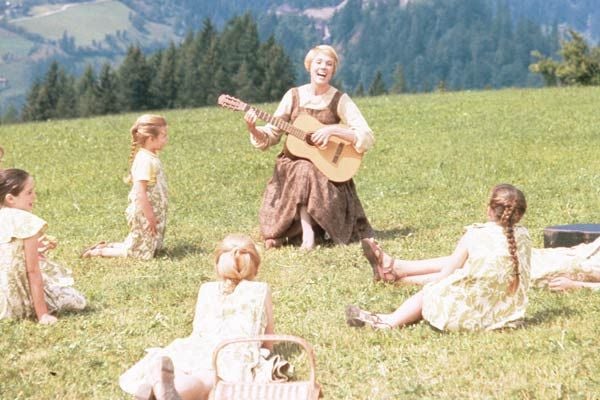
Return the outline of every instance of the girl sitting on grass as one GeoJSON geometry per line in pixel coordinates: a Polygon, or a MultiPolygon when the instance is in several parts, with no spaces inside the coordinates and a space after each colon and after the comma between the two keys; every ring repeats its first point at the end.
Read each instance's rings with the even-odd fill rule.
{"type": "MultiPolygon", "coordinates": [[[[274,327],[271,293],[267,283],[253,281],[260,265],[260,257],[254,242],[246,235],[229,235],[218,245],[215,256],[215,270],[220,280],[202,284],[199,291],[191,336],[175,340],[166,347],[150,349],[148,354],[120,377],[120,388],[140,399],[207,399],[214,382],[214,371],[212,367],[212,352],[222,340],[273,333],[274,327]]],[[[225,380],[242,381],[254,380],[257,369],[269,367],[259,349],[259,343],[235,343],[220,351],[218,361],[219,376],[225,380]]],[[[272,350],[272,343],[264,343],[263,347],[272,350]]]]}
{"type": "MultiPolygon", "coordinates": [[[[530,285],[536,287],[547,288],[553,291],[563,291],[575,289],[586,288],[593,290],[600,290],[600,236],[590,243],[584,243],[571,247],[543,248],[532,248],[530,266],[530,285]]],[[[377,244],[366,240],[362,242],[365,256],[372,262],[374,280],[405,284],[423,285],[439,278],[443,263],[423,263],[393,258],[381,250],[377,244]]]]}
{"type": "MultiPolygon", "coordinates": [[[[19,319],[35,317],[42,324],[53,324],[58,320],[52,313],[68,310],[75,311],[84,309],[86,305],[86,298],[73,287],[73,280],[68,270],[47,258],[47,252],[57,246],[57,240],[45,234],[47,226],[45,221],[31,213],[36,197],[34,180],[25,170],[12,168],[0,170],[0,319],[14,318],[19,319]]],[[[0,147],[0,160],[4,152],[0,147]]]]}
{"type": "Polygon", "coordinates": [[[130,232],[124,242],[107,243],[103,241],[87,249],[82,253],[82,257],[102,256],[107,257],[132,257],[147,260],[152,259],[158,250],[162,249],[166,224],[167,208],[168,203],[166,178],[157,153],[168,143],[167,122],[162,116],[146,114],[138,118],[130,131],[132,140],[130,158],[130,173],[127,179],[133,185],[128,197],[129,203],[126,212],[130,232]]]}
{"type": "Polygon", "coordinates": [[[529,283],[529,270],[531,251],[531,242],[527,229],[517,224],[526,211],[526,201],[523,193],[512,185],[502,184],[492,188],[487,210],[488,223],[470,225],[451,255],[432,259],[396,262],[384,253],[372,239],[362,240],[363,247],[377,277],[391,276],[395,278],[416,271],[438,271],[434,279],[390,314],[373,314],[350,304],[346,310],[347,323],[351,326],[362,326],[366,324],[378,329],[400,327],[425,319],[433,326],[441,330],[489,330],[504,327],[524,317],[529,283]]]}

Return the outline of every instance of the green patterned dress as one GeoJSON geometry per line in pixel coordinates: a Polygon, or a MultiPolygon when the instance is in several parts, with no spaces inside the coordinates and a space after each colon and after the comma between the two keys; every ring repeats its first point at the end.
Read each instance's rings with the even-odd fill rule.
{"type": "Polygon", "coordinates": [[[433,326],[441,330],[490,330],[504,327],[524,317],[527,301],[527,291],[529,286],[531,242],[527,229],[520,226],[515,227],[514,232],[517,245],[517,255],[519,260],[520,284],[514,295],[507,291],[513,270],[512,259],[509,254],[507,241],[501,226],[493,222],[483,224],[475,224],[468,227],[465,236],[468,252],[468,257],[463,267],[456,270],[450,275],[438,282],[427,284],[423,289],[423,318],[433,326]]]}
{"type": "Polygon", "coordinates": [[[583,281],[600,282],[600,237],[590,243],[583,243],[576,246],[566,248],[564,247],[552,248],[532,249],[531,268],[531,284],[537,287],[546,287],[551,280],[556,277],[564,276],[577,281],[583,281]]]}
{"type": "Polygon", "coordinates": [[[168,205],[168,195],[166,179],[160,160],[157,155],[142,148],[137,153],[132,164],[131,173],[133,182],[140,181],[147,181],[147,194],[149,201],[152,206],[157,223],[157,235],[151,235],[148,230],[148,221],[144,215],[142,208],[137,199],[135,184],[128,196],[129,204],[126,210],[127,221],[130,231],[124,243],[127,250],[127,256],[147,260],[153,258],[156,252],[163,247],[168,205]]]}
{"type": "MultiPolygon", "coordinates": [[[[212,370],[212,352],[221,341],[228,338],[247,337],[263,334],[267,325],[266,301],[269,288],[266,283],[242,280],[231,294],[225,295],[222,291],[223,282],[209,282],[202,285],[199,291],[191,335],[185,338],[176,339],[166,347],[147,349],[148,354],[123,374],[119,381],[121,388],[132,395],[144,382],[149,367],[157,356],[167,355],[172,359],[175,369],[180,373],[195,374],[202,371],[212,370]]],[[[225,381],[253,381],[257,373],[267,362],[260,349],[260,343],[255,342],[232,344],[219,353],[218,365],[219,375],[225,381]]]]}
{"type": "MultiPolygon", "coordinates": [[[[2,207],[0,211],[0,319],[11,318],[19,319],[36,317],[32,302],[26,268],[24,249],[24,240],[46,230],[47,226],[45,221],[29,212],[14,208],[2,207]]],[[[74,282],[70,271],[47,257],[43,243],[48,240],[43,234],[40,240],[39,264],[43,281],[45,298],[49,312],[70,311],[82,310],[86,305],[86,298],[73,287],[74,282]]]]}

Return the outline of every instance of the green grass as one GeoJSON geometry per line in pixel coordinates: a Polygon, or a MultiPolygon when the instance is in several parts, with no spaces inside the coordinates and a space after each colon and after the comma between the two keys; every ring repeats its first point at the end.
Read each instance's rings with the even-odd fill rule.
{"type": "MultiPolygon", "coordinates": [[[[17,166],[32,172],[38,183],[38,203],[35,212],[49,222],[50,231],[61,243],[53,257],[73,269],[78,288],[87,295],[90,306],[86,313],[62,315],[56,327],[42,327],[31,321],[0,322],[0,358],[6,362],[0,373],[0,399],[99,399],[128,398],[118,389],[117,376],[142,356],[145,347],[168,344],[172,339],[189,335],[198,286],[214,277],[211,255],[216,243],[228,232],[245,232],[258,239],[257,213],[264,187],[272,172],[276,150],[261,152],[250,147],[241,114],[213,108],[164,112],[170,124],[170,142],[161,155],[171,191],[166,254],[150,262],[102,259],[82,260],[77,257],[80,249],[100,239],[120,240],[127,234],[124,216],[128,187],[121,182],[127,170],[130,126],[138,115],[128,115],[0,127],[0,144],[8,150],[4,166],[17,166]]],[[[524,190],[530,207],[523,222],[529,227],[535,246],[543,246],[542,230],[547,225],[582,222],[599,222],[600,198],[600,88],[566,88],[562,89],[489,91],[397,96],[356,99],[377,137],[376,147],[367,154],[355,180],[361,200],[383,246],[398,257],[414,258],[447,254],[452,250],[465,225],[483,220],[488,189],[496,183],[511,182],[524,190]]],[[[417,289],[372,283],[370,269],[357,243],[347,246],[320,248],[306,255],[294,248],[265,252],[259,278],[269,283],[274,293],[276,332],[302,336],[314,345],[318,363],[317,376],[328,399],[464,398],[565,399],[600,398],[598,343],[600,304],[597,293],[586,291],[558,294],[532,289],[525,329],[480,333],[439,333],[423,322],[399,331],[385,332],[346,328],[342,310],[350,302],[379,311],[390,311],[417,289]]],[[[288,352],[293,362],[298,355],[288,352]]]]}

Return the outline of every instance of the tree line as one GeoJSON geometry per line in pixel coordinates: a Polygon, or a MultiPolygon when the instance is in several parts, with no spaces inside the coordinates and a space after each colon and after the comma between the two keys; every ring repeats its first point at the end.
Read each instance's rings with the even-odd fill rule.
{"type": "Polygon", "coordinates": [[[28,93],[21,117],[23,121],[45,120],[55,118],[70,118],[154,109],[197,107],[215,104],[219,94],[226,92],[250,102],[264,102],[279,99],[295,81],[295,70],[290,59],[272,36],[261,43],[255,20],[248,14],[231,19],[220,33],[209,19],[205,19],[201,30],[188,33],[180,45],[172,44],[147,56],[139,46],[130,46],[124,59],[117,69],[106,62],[97,73],[89,64],[80,78],[71,75],[56,61],[51,63],[45,75],[34,83],[28,93]]]}

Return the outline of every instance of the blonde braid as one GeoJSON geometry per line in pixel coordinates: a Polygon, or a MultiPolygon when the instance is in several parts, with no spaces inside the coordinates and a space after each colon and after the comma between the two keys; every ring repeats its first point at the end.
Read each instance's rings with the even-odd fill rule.
{"type": "Polygon", "coordinates": [[[137,135],[137,130],[138,126],[136,123],[130,130],[131,137],[131,141],[130,152],[128,163],[129,166],[128,171],[128,175],[124,179],[125,183],[132,184],[131,168],[133,163],[134,158],[139,148],[139,145],[137,135]]]}

